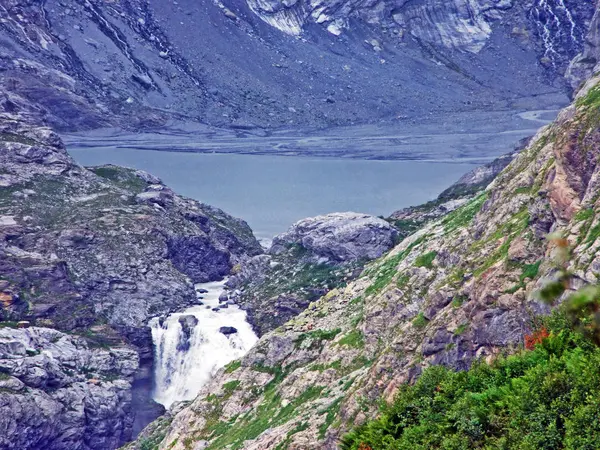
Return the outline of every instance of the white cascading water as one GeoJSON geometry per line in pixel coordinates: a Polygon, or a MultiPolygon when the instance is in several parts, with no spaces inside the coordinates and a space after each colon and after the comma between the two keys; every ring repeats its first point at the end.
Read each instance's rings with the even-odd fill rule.
{"type": "Polygon", "coordinates": [[[219,307],[219,296],[223,290],[225,281],[196,285],[196,291],[207,290],[208,292],[198,294],[203,305],[195,306],[182,312],[169,315],[164,321],[154,318],[150,322],[155,351],[155,383],[154,400],[168,408],[176,401],[190,400],[194,398],[202,386],[206,384],[217,371],[228,363],[243,356],[258,340],[246,318],[246,312],[234,305],[214,310],[219,307]],[[219,331],[223,327],[233,327],[238,331],[227,335],[219,331]],[[186,334],[180,319],[185,323],[191,323],[186,334]],[[197,320],[197,325],[193,325],[195,319],[186,316],[194,316],[197,320]]]}
{"type": "Polygon", "coordinates": [[[558,54],[554,46],[554,39],[564,33],[564,28],[559,17],[558,10],[562,11],[568,23],[570,38],[573,43],[577,44],[580,39],[577,35],[577,25],[571,12],[568,8],[563,0],[555,0],[555,3],[548,0],[537,0],[537,4],[532,8],[532,12],[537,20],[538,26],[541,26],[541,36],[544,42],[545,50],[545,56],[550,57],[558,54]]]}

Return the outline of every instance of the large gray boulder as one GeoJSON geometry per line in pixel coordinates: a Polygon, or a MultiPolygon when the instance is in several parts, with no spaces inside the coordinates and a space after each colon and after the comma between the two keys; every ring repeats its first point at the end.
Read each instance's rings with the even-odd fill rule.
{"type": "Polygon", "coordinates": [[[304,219],[296,223],[286,232],[275,237],[269,253],[276,255],[284,252],[295,246],[299,246],[307,251],[307,258],[316,262],[344,263],[352,261],[371,260],[379,257],[395,245],[398,232],[386,221],[370,215],[350,212],[335,213],[304,219]]]}

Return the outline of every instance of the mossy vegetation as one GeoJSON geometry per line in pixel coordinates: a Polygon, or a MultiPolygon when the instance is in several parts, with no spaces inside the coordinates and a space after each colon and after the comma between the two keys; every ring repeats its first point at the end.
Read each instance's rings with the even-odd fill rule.
{"type": "Polygon", "coordinates": [[[596,107],[600,108],[600,86],[596,86],[589,90],[589,91],[586,95],[577,99],[576,104],[577,107],[583,107],[581,106],[592,107],[596,107]]]}
{"type": "Polygon", "coordinates": [[[423,329],[427,325],[429,321],[427,320],[422,312],[421,312],[413,319],[412,324],[416,329],[423,329]]]}
{"type": "Polygon", "coordinates": [[[228,374],[235,372],[235,371],[241,367],[241,360],[234,360],[226,365],[224,369],[224,372],[228,374]]]}
{"type": "Polygon", "coordinates": [[[426,240],[426,236],[421,236],[413,242],[404,250],[383,260],[383,262],[377,266],[373,266],[366,271],[366,275],[371,276],[375,272],[376,274],[373,282],[365,291],[365,295],[376,295],[389,285],[398,272],[398,266],[416,247],[420,245],[426,240]]]}
{"type": "Polygon", "coordinates": [[[136,175],[134,170],[117,166],[102,166],[100,167],[93,167],[89,170],[101,177],[110,180],[120,187],[137,193],[144,191],[148,184],[142,179],[136,175]]]}
{"type": "Polygon", "coordinates": [[[487,193],[483,192],[465,205],[448,214],[442,221],[446,232],[451,232],[455,230],[466,226],[471,223],[475,216],[480,211],[482,206],[487,199],[487,193]]]}
{"type": "Polygon", "coordinates": [[[318,438],[321,439],[325,438],[326,433],[331,427],[339,413],[341,405],[343,398],[338,398],[331,403],[328,407],[318,412],[322,415],[325,414],[325,419],[323,423],[319,427],[319,431],[318,438]]]}
{"type": "Polygon", "coordinates": [[[579,211],[575,214],[574,219],[576,222],[585,221],[593,217],[594,217],[594,209],[592,208],[587,208],[579,211]]]}
{"type": "MultiPolygon", "coordinates": [[[[308,388],[301,394],[284,405],[276,387],[278,383],[273,383],[266,388],[261,404],[253,411],[247,413],[232,423],[222,422],[213,425],[211,429],[206,430],[212,441],[206,450],[214,450],[226,448],[241,449],[245,440],[254,439],[267,429],[273,427],[278,426],[289,421],[295,417],[300,406],[320,396],[324,390],[324,386],[312,386],[308,388]]],[[[198,440],[203,440],[199,435],[198,440]]]]}
{"type": "Polygon", "coordinates": [[[316,349],[323,346],[323,341],[328,341],[333,340],[341,331],[340,327],[332,330],[324,330],[320,329],[301,334],[296,340],[295,343],[296,348],[316,349]]]}
{"type": "Polygon", "coordinates": [[[506,259],[508,255],[508,251],[513,240],[527,229],[530,219],[529,212],[525,206],[507,222],[503,225],[487,239],[481,242],[477,242],[472,246],[471,250],[475,255],[479,248],[492,242],[502,240],[501,245],[490,255],[481,260],[476,260],[477,266],[474,271],[474,276],[480,276],[491,267],[500,261],[506,259]]]}
{"type": "Polygon", "coordinates": [[[364,348],[365,343],[364,341],[364,337],[363,333],[359,330],[353,330],[347,334],[337,341],[337,345],[344,346],[355,348],[364,348]]]}
{"type": "Polygon", "coordinates": [[[424,267],[430,269],[434,268],[433,267],[433,262],[437,255],[437,252],[434,251],[418,256],[415,261],[415,266],[418,267],[424,267]]]}

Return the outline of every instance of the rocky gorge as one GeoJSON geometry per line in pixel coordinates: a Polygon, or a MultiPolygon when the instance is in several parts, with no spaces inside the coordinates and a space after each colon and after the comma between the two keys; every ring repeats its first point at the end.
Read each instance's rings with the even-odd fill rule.
{"type": "Polygon", "coordinates": [[[562,111],[553,125],[544,127],[487,188],[453,211],[415,231],[383,257],[368,265],[360,277],[312,302],[304,312],[264,336],[245,357],[220,372],[189,405],[181,405],[150,425],[130,448],[210,449],[233,448],[257,449],[270,448],[337,448],[343,432],[377,414],[377,401],[392,399],[401,385],[416,380],[425,367],[442,364],[463,371],[475,360],[491,361],[503,353],[517,351],[532,328],[534,318],[550,309],[534,294],[558,276],[555,258],[560,249],[554,241],[546,239],[549,233],[560,234],[573,252],[567,268],[574,276],[565,293],[598,281],[598,174],[600,78],[594,76],[583,85],[573,104],[562,111]]]}
{"type": "Polygon", "coordinates": [[[0,449],[129,450],[287,449],[337,448],[346,431],[377,416],[379,402],[391,401],[403,385],[415,382],[427,367],[442,365],[458,370],[519,350],[536,317],[551,310],[534,294],[560,275],[554,260],[559,249],[547,235],[559,233],[573,250],[569,291],[597,282],[600,271],[598,207],[600,128],[600,11],[595,3],[564,0],[343,1],[180,1],[10,0],[0,7],[0,449]],[[274,239],[269,249],[262,248],[247,224],[217,208],[177,194],[157,177],[143,171],[112,165],[84,168],[73,162],[56,130],[84,130],[119,125],[134,131],[149,127],[168,134],[191,123],[218,135],[215,127],[226,127],[240,136],[261,135],[283,126],[321,127],[371,122],[432,121],[433,105],[443,114],[563,106],[572,91],[576,96],[553,123],[518,145],[516,150],[468,174],[430,203],[397,211],[386,219],[344,211],[300,220],[274,239]],[[219,357],[193,386],[182,376],[176,382],[185,395],[165,395],[168,410],[155,402],[157,384],[169,386],[178,367],[205,364],[204,351],[215,335],[228,360],[219,357]],[[213,281],[223,292],[202,292],[213,281]]]}
{"type": "Polygon", "coordinates": [[[8,448],[45,448],[49,449],[114,448],[130,439],[133,433],[163,410],[151,401],[153,348],[148,321],[152,317],[178,310],[197,302],[194,283],[218,280],[230,273],[231,267],[263,251],[248,226],[218,209],[178,196],[150,174],[114,166],[106,166],[88,170],[75,164],[67,153],[58,136],[48,129],[28,124],[26,118],[17,115],[5,116],[0,120],[0,287],[2,338],[2,371],[7,387],[0,392],[4,417],[13,419],[3,422],[3,436],[19,435],[19,439],[2,443],[8,448]],[[44,422],[47,415],[66,425],[54,428],[44,422]],[[35,396],[26,395],[27,407],[20,407],[25,390],[32,390],[35,396]],[[86,432],[93,429],[105,437],[100,440],[86,432]],[[32,328],[11,330],[18,325],[32,328]]]}

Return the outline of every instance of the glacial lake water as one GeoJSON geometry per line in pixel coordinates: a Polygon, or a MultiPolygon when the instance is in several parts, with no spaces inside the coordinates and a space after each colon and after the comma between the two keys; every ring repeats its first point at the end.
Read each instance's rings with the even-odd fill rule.
{"type": "Polygon", "coordinates": [[[387,216],[395,210],[429,201],[478,164],[466,162],[375,161],[371,160],[260,155],[180,153],[105,147],[93,148],[77,148],[70,147],[69,151],[79,164],[90,166],[109,163],[144,170],[158,176],[177,193],[208,203],[248,222],[259,239],[267,240],[284,231],[296,221],[303,218],[332,212],[351,211],[387,216]]]}

